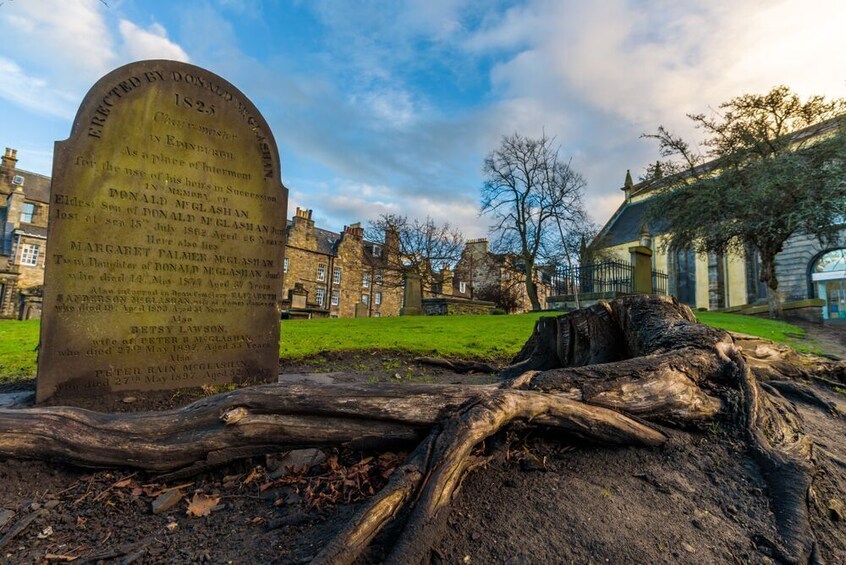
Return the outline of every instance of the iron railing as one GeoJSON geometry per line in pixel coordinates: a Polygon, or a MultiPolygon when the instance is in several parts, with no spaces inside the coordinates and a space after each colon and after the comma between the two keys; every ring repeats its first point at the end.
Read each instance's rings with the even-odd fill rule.
{"type": "MultiPolygon", "coordinates": [[[[560,296],[580,294],[601,297],[633,293],[634,268],[630,263],[620,260],[609,260],[601,262],[569,267],[565,266],[557,268],[553,280],[554,294],[560,296]]],[[[652,270],[652,284],[654,293],[666,294],[668,278],[666,274],[660,271],[652,270]]]]}

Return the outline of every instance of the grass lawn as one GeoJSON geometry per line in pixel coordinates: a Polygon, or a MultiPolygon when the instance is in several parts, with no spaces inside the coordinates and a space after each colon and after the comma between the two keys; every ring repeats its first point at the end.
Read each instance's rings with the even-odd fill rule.
{"type": "MultiPolygon", "coordinates": [[[[501,316],[409,317],[345,319],[286,320],[282,322],[281,358],[296,359],[326,351],[382,349],[398,350],[424,355],[471,358],[504,361],[516,354],[529,336],[537,318],[551,313],[534,313],[521,315],[501,316]]],[[[0,325],[0,383],[35,376],[36,348],[38,340],[39,320],[23,321],[1,320],[0,325]]],[[[755,335],[790,345],[804,351],[815,351],[815,343],[801,340],[805,330],[789,324],[742,315],[698,312],[697,315],[702,322],[722,329],[755,335]]]]}
{"type": "Polygon", "coordinates": [[[708,312],[694,312],[701,322],[711,326],[729,331],[748,334],[760,337],[779,343],[783,343],[803,352],[819,353],[818,346],[816,342],[803,339],[806,333],[803,328],[787,323],[748,315],[708,312]]]}
{"type": "Polygon", "coordinates": [[[390,317],[383,318],[292,320],[282,321],[281,354],[282,358],[297,358],[328,350],[390,349],[430,355],[506,360],[516,354],[530,335],[536,321],[543,313],[532,313],[509,316],[501,315],[390,317]]]}
{"type": "Polygon", "coordinates": [[[31,377],[35,375],[36,348],[39,338],[39,320],[18,321],[10,320],[0,320],[0,383],[7,381],[14,380],[19,377],[31,377]]]}

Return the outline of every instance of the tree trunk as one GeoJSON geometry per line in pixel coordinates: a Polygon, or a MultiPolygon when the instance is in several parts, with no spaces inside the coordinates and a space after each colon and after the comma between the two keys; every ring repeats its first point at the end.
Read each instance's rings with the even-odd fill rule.
{"type": "Polygon", "coordinates": [[[778,281],[776,273],[775,252],[767,251],[761,252],[761,282],[765,283],[769,310],[769,317],[772,319],[784,319],[783,306],[778,290],[778,281]]]}
{"type": "Polygon", "coordinates": [[[537,286],[534,280],[534,262],[524,257],[523,261],[524,263],[524,272],[526,293],[530,301],[533,311],[540,311],[541,307],[540,302],[538,297],[537,286]]]}
{"type": "Polygon", "coordinates": [[[804,563],[818,555],[808,509],[816,466],[825,456],[821,450],[812,451],[813,442],[789,402],[761,379],[779,381],[778,389],[800,391],[800,397],[819,402],[796,378],[814,376],[843,384],[846,365],[801,361],[786,348],[738,346],[730,334],[697,323],[689,308],[668,297],[634,296],[553,318],[542,318],[513,365],[502,371],[499,385],[275,384],[242,389],[200,400],[183,408],[160,413],[100,414],[76,408],[62,407],[0,410],[0,456],[40,458],[91,467],[130,467],[166,473],[172,478],[192,474],[237,459],[296,446],[338,444],[373,448],[418,445],[387,485],[360,508],[354,518],[314,560],[318,563],[350,563],[356,560],[385,525],[397,520],[403,527],[388,563],[426,563],[464,474],[477,463],[471,452],[475,445],[515,422],[542,427],[590,442],[655,447],[668,439],[649,422],[683,427],[727,416],[745,430],[747,441],[766,478],[781,541],[773,547],[781,561],[804,563]]]}

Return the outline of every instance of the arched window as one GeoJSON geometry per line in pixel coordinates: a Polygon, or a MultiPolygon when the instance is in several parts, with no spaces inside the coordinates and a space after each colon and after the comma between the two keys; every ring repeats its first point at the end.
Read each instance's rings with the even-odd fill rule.
{"type": "Polygon", "coordinates": [[[811,278],[816,287],[816,295],[826,301],[826,306],[824,310],[824,318],[828,320],[846,320],[846,249],[836,249],[827,252],[818,257],[812,265],[811,272],[811,278]]]}
{"type": "Polygon", "coordinates": [[[818,258],[815,263],[812,272],[815,273],[839,273],[841,277],[846,277],[846,249],[836,249],[825,253],[818,258]]]}
{"type": "Polygon", "coordinates": [[[687,250],[679,247],[672,247],[668,256],[669,284],[669,290],[670,294],[676,297],[682,303],[695,307],[696,303],[696,259],[695,252],[691,249],[687,250]]]}
{"type": "Polygon", "coordinates": [[[754,247],[747,245],[745,249],[746,282],[747,296],[747,304],[754,304],[766,298],[766,285],[761,280],[761,266],[760,253],[754,247]]]}
{"type": "Polygon", "coordinates": [[[725,307],[725,280],[724,257],[722,253],[708,253],[708,268],[709,310],[721,309],[725,307]]]}

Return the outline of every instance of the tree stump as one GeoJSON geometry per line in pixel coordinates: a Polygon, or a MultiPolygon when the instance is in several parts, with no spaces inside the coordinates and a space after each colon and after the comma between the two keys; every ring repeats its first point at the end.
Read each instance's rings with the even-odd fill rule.
{"type": "Polygon", "coordinates": [[[387,561],[393,563],[425,563],[464,474],[477,463],[471,452],[477,444],[515,422],[542,427],[589,442],[654,447],[666,442],[666,435],[649,423],[683,427],[725,417],[744,429],[747,443],[766,479],[781,539],[772,548],[784,562],[808,563],[820,559],[808,514],[815,469],[826,455],[815,449],[798,413],[784,395],[835,410],[804,382],[813,378],[842,385],[846,371],[843,364],[802,358],[787,348],[759,344],[746,351],[730,334],[698,323],[689,308],[668,297],[632,296],[556,317],[542,318],[513,364],[502,371],[500,385],[273,384],[242,389],[206,398],[184,407],[161,413],[102,414],[71,407],[0,409],[0,456],[52,460],[88,467],[130,467],[177,476],[190,475],[233,460],[298,446],[339,445],[393,446],[399,442],[417,446],[385,487],[362,506],[352,521],[314,560],[318,563],[352,563],[386,524],[400,520],[403,529],[387,561]]]}

